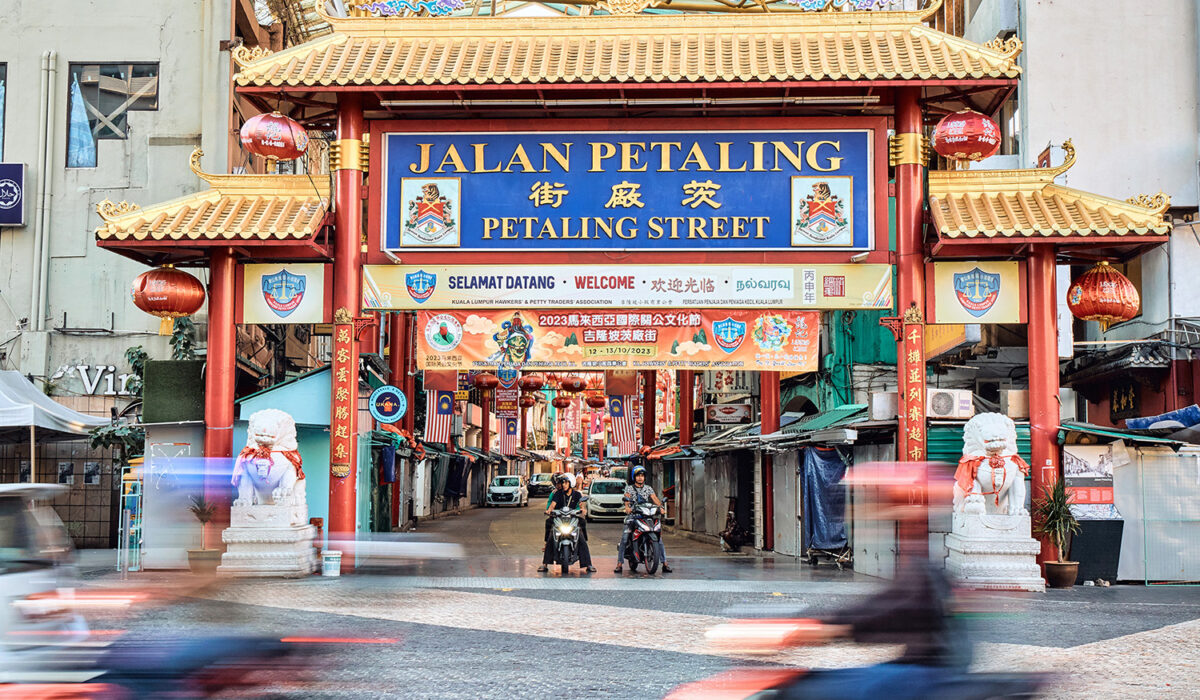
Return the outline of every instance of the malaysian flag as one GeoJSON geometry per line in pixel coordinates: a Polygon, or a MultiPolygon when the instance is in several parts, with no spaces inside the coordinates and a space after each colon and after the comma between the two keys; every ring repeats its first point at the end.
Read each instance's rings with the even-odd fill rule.
{"type": "Polygon", "coordinates": [[[632,415],[628,409],[632,397],[628,396],[608,395],[608,407],[611,418],[610,426],[612,441],[621,454],[632,454],[636,449],[636,438],[632,415]]]}
{"type": "Polygon", "coordinates": [[[511,456],[516,454],[516,450],[520,443],[519,428],[519,419],[515,418],[501,418],[502,426],[499,437],[499,454],[511,456]]]}
{"type": "Polygon", "coordinates": [[[432,391],[427,393],[426,424],[424,438],[425,442],[440,443],[449,443],[451,426],[454,410],[454,391],[432,391]]]}

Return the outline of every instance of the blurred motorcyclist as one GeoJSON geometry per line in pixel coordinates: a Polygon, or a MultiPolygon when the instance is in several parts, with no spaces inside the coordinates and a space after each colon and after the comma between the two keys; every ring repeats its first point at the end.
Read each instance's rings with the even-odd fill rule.
{"type": "MultiPolygon", "coordinates": [[[[633,468],[632,479],[632,485],[627,485],[624,491],[624,504],[626,515],[624,523],[624,530],[618,547],[617,558],[617,565],[614,569],[614,573],[622,573],[627,544],[631,536],[634,525],[633,506],[637,504],[650,502],[662,509],[663,505],[652,487],[646,484],[646,471],[643,466],[639,465],[633,468]]],[[[669,574],[674,570],[666,563],[665,549],[660,536],[656,541],[659,560],[662,564],[662,571],[669,574]]]]}
{"type": "Polygon", "coordinates": [[[548,566],[553,562],[555,549],[551,544],[550,515],[556,509],[582,510],[579,520],[580,535],[578,544],[579,550],[579,565],[591,574],[596,571],[592,563],[587,542],[586,517],[586,506],[582,501],[582,495],[575,489],[576,477],[572,474],[568,473],[556,477],[554,481],[556,489],[545,511],[547,517],[545,528],[545,547],[542,564],[536,571],[543,572],[548,571],[548,566]]]}

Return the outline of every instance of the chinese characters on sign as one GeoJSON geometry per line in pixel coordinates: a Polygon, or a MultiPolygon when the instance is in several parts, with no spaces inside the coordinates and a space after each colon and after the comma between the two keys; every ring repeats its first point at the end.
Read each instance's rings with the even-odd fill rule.
{"type": "Polygon", "coordinates": [[[663,369],[715,369],[812,372],[818,368],[820,311],[695,310],[616,310],[592,313],[567,309],[532,312],[504,310],[492,311],[418,312],[418,327],[431,332],[418,332],[417,360],[419,369],[479,369],[501,367],[511,352],[511,343],[499,343],[503,328],[521,328],[523,367],[530,369],[663,369]],[[438,344],[436,329],[450,321],[461,330],[453,344],[438,344]]]}
{"type": "Polygon", "coordinates": [[[352,417],[356,409],[357,389],[357,359],[354,355],[354,323],[344,309],[339,310],[333,332],[332,390],[330,464],[331,475],[342,479],[349,475],[353,452],[352,417]]]}
{"type": "Polygon", "coordinates": [[[887,231],[875,218],[873,194],[884,173],[876,163],[876,132],[871,129],[801,130],[776,131],[679,131],[547,133],[513,132],[425,134],[385,133],[381,219],[382,249],[456,248],[466,250],[721,250],[868,249],[876,248],[873,231],[887,231]]]}
{"type": "Polygon", "coordinates": [[[924,354],[924,327],[922,323],[907,323],[903,325],[902,356],[903,388],[904,393],[903,410],[904,422],[903,460],[916,462],[925,460],[926,454],[925,428],[926,422],[926,384],[924,354]]]}

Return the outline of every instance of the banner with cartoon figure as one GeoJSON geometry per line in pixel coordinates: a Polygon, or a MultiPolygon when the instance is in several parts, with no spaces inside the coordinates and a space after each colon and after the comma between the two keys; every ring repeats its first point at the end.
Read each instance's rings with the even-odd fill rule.
{"type": "Polygon", "coordinates": [[[418,312],[418,367],[423,370],[516,367],[528,370],[697,369],[812,372],[818,369],[820,311],[702,310],[635,309],[600,313],[582,312],[575,310],[418,312]]]}

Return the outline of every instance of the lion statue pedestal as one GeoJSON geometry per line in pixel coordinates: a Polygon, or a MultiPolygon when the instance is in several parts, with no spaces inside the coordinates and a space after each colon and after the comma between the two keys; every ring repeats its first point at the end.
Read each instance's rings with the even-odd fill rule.
{"type": "Polygon", "coordinates": [[[956,471],[952,531],[945,541],[948,551],[947,570],[964,588],[1039,591],[1044,591],[1044,584],[1036,558],[1041,546],[1031,535],[1031,519],[1025,507],[1025,476],[1030,468],[1017,454],[1015,425],[1012,420],[1002,414],[986,413],[975,416],[965,425],[963,456],[956,471]]]}
{"type": "Polygon", "coordinates": [[[231,511],[231,525],[221,535],[227,547],[217,571],[224,575],[248,577],[304,576],[313,573],[317,567],[316,551],[313,545],[317,529],[309,523],[302,463],[297,448],[295,422],[289,414],[275,409],[265,409],[251,415],[248,422],[248,441],[235,462],[232,481],[236,494],[231,511]]]}

